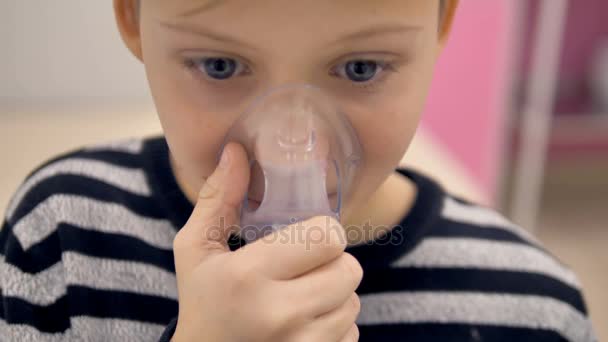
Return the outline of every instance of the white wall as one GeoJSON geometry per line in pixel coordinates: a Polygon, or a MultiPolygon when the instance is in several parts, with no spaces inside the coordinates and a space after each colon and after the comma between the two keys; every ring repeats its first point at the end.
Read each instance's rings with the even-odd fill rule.
{"type": "Polygon", "coordinates": [[[132,136],[142,136],[161,131],[149,94],[143,68],[123,45],[115,26],[111,0],[0,0],[0,213],[4,211],[7,202],[27,173],[44,161],[62,152],[84,145],[132,136]]]}
{"type": "Polygon", "coordinates": [[[91,106],[119,107],[149,105],[150,101],[143,69],[123,45],[114,22],[111,1],[105,0],[86,1],[77,0],[34,1],[30,0],[0,0],[0,106],[22,109],[26,108],[45,108],[49,106],[80,106],[84,108],[91,106]]]}

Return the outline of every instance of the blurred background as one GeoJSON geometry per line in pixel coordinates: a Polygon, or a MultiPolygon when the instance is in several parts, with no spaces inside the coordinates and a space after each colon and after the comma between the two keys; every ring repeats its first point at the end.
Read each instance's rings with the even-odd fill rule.
{"type": "MultiPolygon", "coordinates": [[[[581,278],[594,325],[601,340],[608,340],[608,251],[605,245],[608,241],[608,20],[608,0],[462,0],[452,37],[438,65],[435,80],[421,127],[402,163],[434,175],[450,191],[499,209],[514,221],[535,233],[560,260],[575,270],[581,278]]],[[[0,166],[0,211],[4,211],[9,198],[29,171],[46,159],[76,147],[132,136],[145,136],[161,132],[147,87],[143,69],[123,46],[116,30],[110,1],[63,0],[50,2],[0,1],[0,166]]]]}

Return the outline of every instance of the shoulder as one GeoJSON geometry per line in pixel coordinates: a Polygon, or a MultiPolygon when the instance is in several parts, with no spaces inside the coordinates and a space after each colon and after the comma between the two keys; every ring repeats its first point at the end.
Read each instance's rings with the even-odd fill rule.
{"type": "Polygon", "coordinates": [[[41,203],[53,197],[61,197],[60,195],[90,196],[91,190],[104,186],[111,187],[138,195],[149,195],[150,190],[146,183],[145,175],[141,169],[142,164],[139,157],[143,144],[142,139],[127,139],[104,144],[92,145],[65,152],[41,163],[28,174],[12,196],[5,213],[5,220],[14,223],[41,203]]]}
{"type": "MultiPolygon", "coordinates": [[[[172,309],[174,290],[170,285],[159,288],[159,284],[172,284],[174,280],[170,250],[175,231],[168,221],[164,220],[148,182],[144,152],[146,139],[128,139],[104,144],[93,145],[66,152],[42,163],[27,175],[12,197],[3,219],[0,235],[0,287],[0,325],[5,322],[7,332],[30,333],[38,339],[50,338],[47,334],[38,331],[68,332],[79,319],[69,318],[71,305],[78,312],[93,316],[98,315],[102,307],[94,304],[116,300],[116,290],[131,293],[120,298],[140,303],[139,293],[161,295],[172,299],[157,299],[172,309]],[[72,296],[78,297],[75,303],[67,298],[72,296]]],[[[95,319],[94,324],[103,322],[95,319]]]]}
{"type": "Polygon", "coordinates": [[[158,215],[157,204],[152,197],[152,192],[145,169],[146,165],[142,155],[146,140],[142,138],[131,138],[102,144],[90,145],[63,153],[42,163],[28,174],[12,196],[6,210],[4,220],[6,224],[11,227],[12,233],[25,250],[44,240],[56,231],[59,223],[82,227],[108,226],[108,217],[123,220],[127,228],[140,218],[158,215]]]}
{"type": "Polygon", "coordinates": [[[436,270],[437,280],[451,290],[456,289],[458,293],[451,293],[447,296],[459,296],[470,304],[478,306],[479,320],[492,319],[505,320],[504,324],[529,325],[552,330],[576,340],[587,340],[592,334],[579,280],[573,271],[547,250],[531,233],[515,224],[494,209],[473,203],[445,194],[440,216],[413,250],[396,261],[394,267],[417,268],[436,270]],[[497,310],[505,310],[519,313],[512,317],[496,314],[497,310]]]}
{"type": "Polygon", "coordinates": [[[548,251],[532,233],[512,222],[495,209],[470,202],[447,194],[444,198],[440,218],[437,223],[429,232],[428,241],[442,241],[451,246],[449,252],[454,253],[461,251],[467,255],[473,254],[477,256],[478,263],[485,262],[486,266],[497,269],[527,271],[541,273],[559,280],[573,287],[579,286],[576,276],[569,268],[548,251]]]}

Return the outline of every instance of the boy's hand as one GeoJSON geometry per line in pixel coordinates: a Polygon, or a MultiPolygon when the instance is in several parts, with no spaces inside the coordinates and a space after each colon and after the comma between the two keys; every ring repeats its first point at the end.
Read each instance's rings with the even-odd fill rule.
{"type": "Polygon", "coordinates": [[[362,269],[354,257],[344,252],[346,241],[344,231],[335,220],[324,217],[316,217],[297,225],[286,227],[289,239],[285,242],[286,235],[263,238],[231,253],[226,243],[232,226],[238,223],[238,208],[248,186],[249,169],[244,150],[238,144],[229,144],[224,151],[227,163],[222,162],[202,187],[194,210],[186,225],[179,231],[174,241],[174,248],[179,298],[179,316],[174,341],[357,341],[359,333],[354,322],[359,311],[359,300],[355,292],[362,276],[362,269]]]}

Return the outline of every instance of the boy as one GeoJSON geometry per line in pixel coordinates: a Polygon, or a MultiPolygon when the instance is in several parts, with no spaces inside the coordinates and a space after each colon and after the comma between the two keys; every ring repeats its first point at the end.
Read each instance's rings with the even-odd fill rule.
{"type": "Polygon", "coordinates": [[[310,0],[306,1],[188,0],[114,0],[115,12],[122,37],[133,54],[143,62],[165,136],[83,148],[46,162],[28,176],[10,202],[0,235],[1,297],[0,335],[6,340],[167,341],[487,341],[593,341],[593,336],[575,275],[548,254],[529,236],[494,212],[445,194],[433,180],[409,170],[394,170],[413,136],[431,79],[434,62],[448,36],[457,1],[400,0],[310,0]],[[272,87],[292,83],[315,83],[344,108],[361,142],[365,161],[350,206],[343,211],[343,223],[316,217],[284,229],[303,232],[305,240],[262,239],[244,246],[236,231],[226,228],[238,225],[238,207],[251,177],[242,146],[229,143],[218,164],[215,156],[229,127],[255,96],[272,87]]]}

